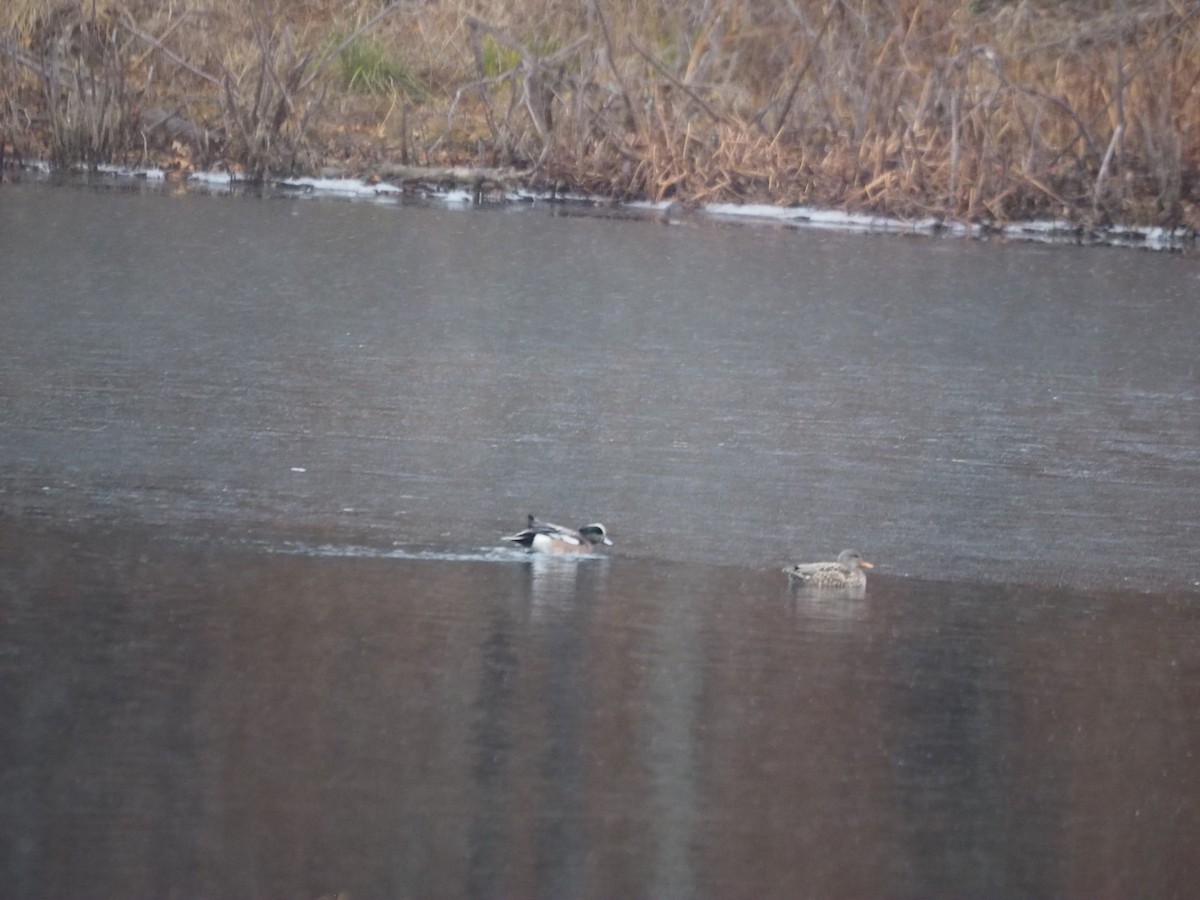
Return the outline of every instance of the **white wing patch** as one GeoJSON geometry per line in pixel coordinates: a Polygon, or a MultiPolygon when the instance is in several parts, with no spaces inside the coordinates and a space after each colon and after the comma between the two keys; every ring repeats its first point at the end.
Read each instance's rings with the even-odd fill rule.
{"type": "Polygon", "coordinates": [[[580,540],[572,536],[559,532],[551,535],[539,533],[534,536],[532,544],[532,549],[550,551],[556,543],[559,544],[580,545],[580,540]]]}

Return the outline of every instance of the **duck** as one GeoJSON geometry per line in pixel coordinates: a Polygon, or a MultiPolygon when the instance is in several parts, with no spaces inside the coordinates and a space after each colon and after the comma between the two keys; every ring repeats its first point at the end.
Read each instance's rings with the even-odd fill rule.
{"type": "Polygon", "coordinates": [[[610,546],[614,543],[608,536],[605,526],[599,523],[594,523],[582,526],[577,530],[538,520],[530,513],[526,528],[518,533],[500,538],[501,540],[516,543],[531,551],[560,554],[565,553],[586,554],[593,553],[598,546],[610,546]]]}
{"type": "Polygon", "coordinates": [[[866,576],[863,570],[874,568],[873,564],[865,560],[857,550],[847,549],[841,552],[835,562],[802,563],[782,569],[793,581],[807,586],[836,589],[866,587],[866,576]]]}

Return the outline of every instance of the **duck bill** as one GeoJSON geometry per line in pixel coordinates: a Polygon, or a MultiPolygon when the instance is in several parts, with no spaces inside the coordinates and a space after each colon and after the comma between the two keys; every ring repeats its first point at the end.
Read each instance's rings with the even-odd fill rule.
{"type": "Polygon", "coordinates": [[[613,541],[609,537],[605,536],[603,539],[603,544],[609,546],[613,546],[613,541]]]}
{"type": "Polygon", "coordinates": [[[874,565],[871,563],[866,561],[862,561],[859,563],[859,567],[865,569],[873,569],[874,565]]]}

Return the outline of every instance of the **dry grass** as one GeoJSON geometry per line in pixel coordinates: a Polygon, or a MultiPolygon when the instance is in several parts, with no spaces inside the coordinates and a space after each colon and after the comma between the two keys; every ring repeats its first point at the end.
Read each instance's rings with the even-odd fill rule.
{"type": "Polygon", "coordinates": [[[65,2],[14,0],[0,16],[0,75],[8,75],[0,121],[13,145],[56,146],[56,160],[173,155],[181,165],[227,161],[259,177],[338,162],[364,171],[387,161],[517,166],[530,178],[623,197],[804,202],[898,214],[999,220],[1046,215],[1161,224],[1200,224],[1200,10],[1183,0],[1100,0],[1100,6],[1052,0],[953,2],[949,0],[693,0],[676,5],[654,0],[522,0],[506,5],[457,0],[436,3],[316,0],[65,2]],[[104,21],[103,40],[90,52],[77,40],[81,23],[104,21]],[[46,77],[47,58],[75,77],[75,87],[46,77]],[[57,130],[81,136],[70,142],[47,138],[57,130]]]}

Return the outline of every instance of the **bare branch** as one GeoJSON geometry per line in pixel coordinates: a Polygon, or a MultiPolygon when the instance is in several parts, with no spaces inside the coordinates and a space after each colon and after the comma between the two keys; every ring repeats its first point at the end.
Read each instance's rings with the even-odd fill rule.
{"type": "Polygon", "coordinates": [[[688,85],[671,72],[636,40],[630,37],[630,43],[639,54],[674,85],[686,94],[711,118],[716,122],[728,123],[731,121],[727,117],[717,112],[688,85]]]}

